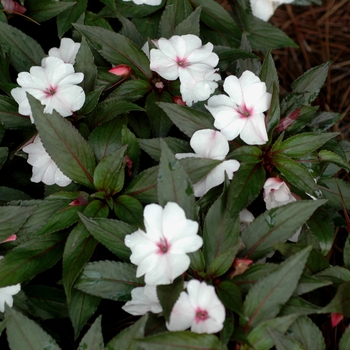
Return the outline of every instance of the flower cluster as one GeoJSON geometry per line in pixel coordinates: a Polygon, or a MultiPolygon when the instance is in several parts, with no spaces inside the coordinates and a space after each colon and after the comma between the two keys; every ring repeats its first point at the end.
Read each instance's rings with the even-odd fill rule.
{"type": "Polygon", "coordinates": [[[200,38],[189,33],[188,35],[174,36],[169,39],[161,38],[156,42],[157,49],[150,50],[150,68],[166,80],[176,80],[178,77],[180,81],[180,89],[183,101],[189,106],[196,102],[206,100],[214,91],[219,85],[215,82],[221,79],[220,75],[216,73],[217,69],[213,68],[218,64],[218,56],[212,52],[213,46],[210,42],[203,46],[200,38]]]}
{"type": "MultiPolygon", "coordinates": [[[[186,253],[195,252],[202,246],[204,240],[197,234],[198,228],[198,222],[187,219],[183,210],[178,204],[170,202],[163,208],[157,204],[146,205],[144,212],[144,221],[146,232],[139,230],[125,237],[125,244],[130,248],[132,253],[130,257],[131,262],[138,266],[136,276],[145,276],[145,286],[132,289],[132,300],[127,302],[122,308],[127,312],[134,315],[142,315],[148,312],[160,313],[162,308],[158,299],[156,289],[157,285],[172,283],[174,279],[184,273],[189,268],[190,259],[186,253]]],[[[190,328],[193,332],[202,333],[215,333],[222,329],[225,316],[225,308],[217,297],[213,286],[209,286],[204,282],[200,282],[196,280],[190,280],[187,284],[187,292],[181,292],[180,296],[173,308],[167,328],[172,331],[183,330],[190,328]]]]}
{"type": "MultiPolygon", "coordinates": [[[[17,83],[21,86],[11,90],[11,94],[19,105],[19,113],[30,116],[32,123],[34,122],[30,105],[27,96],[27,92],[38,99],[45,107],[43,112],[51,114],[55,109],[62,117],[67,117],[82,107],[85,101],[85,94],[83,89],[76,85],[82,82],[84,77],[83,73],[75,73],[73,65],[80,47],[80,43],[75,43],[72,39],[66,38],[62,38],[60,48],[50,48],[49,55],[42,60],[42,66],[37,66],[31,67],[30,72],[22,72],[18,74],[17,83]]],[[[27,162],[33,166],[33,174],[31,178],[32,182],[42,182],[48,185],[56,184],[63,187],[71,183],[71,180],[63,174],[45,150],[45,149],[38,135],[32,143],[23,147],[23,151],[29,154],[27,162]]]]}

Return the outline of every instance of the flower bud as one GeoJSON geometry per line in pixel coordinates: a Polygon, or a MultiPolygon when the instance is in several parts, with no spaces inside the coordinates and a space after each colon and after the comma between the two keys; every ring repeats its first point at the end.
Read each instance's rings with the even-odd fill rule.
{"type": "Polygon", "coordinates": [[[1,0],[1,3],[3,7],[3,10],[8,13],[16,13],[23,14],[25,13],[27,9],[16,2],[12,0],[1,0]]]}
{"type": "Polygon", "coordinates": [[[292,112],[286,116],[287,117],[281,119],[275,130],[275,132],[282,132],[289,128],[298,118],[300,114],[300,108],[298,108],[292,112]]]}
{"type": "Polygon", "coordinates": [[[15,234],[10,235],[7,239],[6,239],[1,242],[0,243],[4,243],[14,241],[18,238],[17,237],[15,234]]]}
{"type": "Polygon", "coordinates": [[[120,64],[109,70],[109,72],[118,76],[124,77],[128,77],[131,73],[131,69],[132,70],[129,66],[124,64],[120,64]]]}
{"type": "Polygon", "coordinates": [[[83,196],[79,195],[76,199],[69,203],[70,206],[83,206],[89,204],[89,203],[83,196]]]}
{"type": "Polygon", "coordinates": [[[181,96],[173,96],[173,101],[174,103],[179,105],[186,106],[186,104],[183,100],[181,96]]]}
{"type": "Polygon", "coordinates": [[[333,328],[335,327],[343,320],[344,316],[342,314],[338,313],[331,313],[331,323],[333,328]]]}

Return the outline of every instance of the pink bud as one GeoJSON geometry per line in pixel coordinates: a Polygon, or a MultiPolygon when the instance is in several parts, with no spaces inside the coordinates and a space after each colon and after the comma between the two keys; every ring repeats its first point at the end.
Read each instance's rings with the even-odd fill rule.
{"type": "Polygon", "coordinates": [[[89,202],[84,198],[80,195],[77,198],[68,204],[71,206],[83,206],[88,204],[89,202]]]}
{"type": "Polygon", "coordinates": [[[1,0],[1,3],[4,8],[4,11],[10,13],[18,13],[22,14],[26,12],[26,8],[22,6],[18,3],[12,0],[1,0]]]}
{"type": "Polygon", "coordinates": [[[252,264],[253,262],[253,260],[245,258],[236,258],[234,261],[233,266],[236,267],[244,265],[244,266],[248,266],[252,264]]]}
{"type": "Polygon", "coordinates": [[[164,88],[164,83],[160,81],[159,81],[155,83],[155,87],[161,90],[164,88]]]}
{"type": "Polygon", "coordinates": [[[281,119],[278,125],[275,130],[276,132],[280,132],[285,131],[288,127],[292,125],[299,116],[300,112],[300,108],[298,108],[292,112],[287,116],[285,118],[281,119]]]}
{"type": "Polygon", "coordinates": [[[7,239],[6,239],[1,242],[2,243],[14,241],[18,238],[17,237],[15,234],[10,235],[7,239]]]}
{"type": "Polygon", "coordinates": [[[342,314],[338,313],[331,313],[331,320],[332,326],[333,328],[337,326],[340,322],[341,321],[342,321],[344,316],[342,314]]]}
{"type": "Polygon", "coordinates": [[[126,158],[126,165],[129,177],[130,176],[132,175],[132,170],[131,170],[133,165],[132,161],[127,155],[126,158]]]}
{"type": "Polygon", "coordinates": [[[109,70],[109,72],[118,76],[124,77],[128,77],[131,73],[131,69],[132,70],[129,66],[124,64],[120,64],[109,70]]]}
{"type": "Polygon", "coordinates": [[[176,104],[184,106],[186,106],[186,104],[183,100],[181,96],[174,96],[173,98],[173,102],[176,104]]]}

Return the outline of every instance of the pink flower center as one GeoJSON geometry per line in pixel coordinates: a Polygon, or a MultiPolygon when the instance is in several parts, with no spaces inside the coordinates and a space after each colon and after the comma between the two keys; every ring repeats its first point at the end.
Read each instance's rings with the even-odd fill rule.
{"type": "Polygon", "coordinates": [[[50,88],[47,88],[46,91],[44,91],[47,96],[51,96],[55,94],[56,93],[56,89],[50,86],[50,88]]]}
{"type": "Polygon", "coordinates": [[[205,310],[203,310],[199,308],[196,310],[196,314],[195,319],[196,323],[198,323],[207,320],[209,316],[208,317],[208,312],[205,310]]]}
{"type": "Polygon", "coordinates": [[[244,105],[240,106],[238,106],[236,110],[241,116],[241,117],[246,118],[252,115],[253,115],[253,110],[248,108],[244,105]]]}
{"type": "Polygon", "coordinates": [[[188,66],[189,66],[189,64],[186,60],[186,58],[182,58],[176,57],[176,61],[179,67],[183,67],[184,68],[188,66]]]}
{"type": "Polygon", "coordinates": [[[160,238],[160,240],[157,244],[157,245],[159,249],[157,252],[159,254],[163,254],[167,253],[170,248],[170,244],[168,243],[166,239],[160,238]]]}

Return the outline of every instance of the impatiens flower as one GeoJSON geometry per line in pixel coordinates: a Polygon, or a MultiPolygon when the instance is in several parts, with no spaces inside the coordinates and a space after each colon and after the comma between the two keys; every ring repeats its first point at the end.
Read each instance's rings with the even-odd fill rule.
{"type": "MultiPolygon", "coordinates": [[[[229,151],[229,145],[224,135],[217,131],[209,129],[197,130],[191,137],[190,144],[195,153],[181,153],[175,154],[176,158],[179,159],[190,157],[203,158],[219,160],[224,160],[229,151]]],[[[238,161],[234,160],[227,160],[218,165],[212,170],[201,180],[197,183],[193,185],[194,189],[194,193],[196,197],[201,197],[212,188],[217,186],[224,182],[225,176],[225,171],[227,174],[229,179],[233,179],[233,173],[238,170],[240,165],[238,161]]]]}
{"type": "Polygon", "coordinates": [[[124,2],[128,2],[132,1],[134,3],[138,5],[142,5],[143,4],[153,6],[157,6],[161,4],[162,0],[123,0],[124,2]]]}
{"type": "Polygon", "coordinates": [[[30,72],[22,72],[18,74],[17,83],[22,86],[11,90],[11,94],[19,105],[19,113],[23,115],[29,115],[34,123],[30,106],[26,94],[27,92],[40,101],[45,106],[44,113],[51,113],[55,109],[61,116],[66,117],[70,116],[75,111],[79,110],[83,105],[85,101],[85,94],[82,87],[75,85],[81,83],[84,77],[83,73],[75,73],[73,65],[64,63],[61,59],[54,57],[48,57],[43,59],[44,67],[34,66],[30,68],[30,72]]]}
{"type": "Polygon", "coordinates": [[[227,77],[224,82],[224,91],[230,96],[222,95],[212,96],[208,101],[207,108],[215,119],[214,126],[220,130],[228,140],[233,140],[239,135],[244,142],[250,145],[260,145],[266,143],[268,139],[265,122],[265,117],[264,112],[269,108],[271,99],[271,94],[266,91],[266,84],[260,81],[259,77],[249,71],[245,71],[239,79],[234,76],[227,77]]]}
{"type": "Polygon", "coordinates": [[[220,74],[214,73],[218,70],[213,68],[218,64],[218,56],[212,52],[213,46],[210,42],[203,46],[200,38],[189,33],[188,35],[174,36],[169,39],[160,38],[157,43],[158,49],[152,49],[150,52],[150,68],[165,79],[172,80],[180,79],[180,91],[185,102],[189,106],[196,102],[206,100],[214,91],[218,85],[215,81],[221,80],[220,74]]]}
{"type": "MultiPolygon", "coordinates": [[[[278,207],[293,202],[297,200],[291,193],[289,188],[286,183],[282,180],[276,177],[272,177],[267,179],[263,187],[264,189],[264,200],[266,204],[266,209],[270,210],[270,209],[278,207]]],[[[300,227],[293,236],[288,239],[288,240],[293,242],[297,242],[301,231],[300,227]]]]}
{"type": "Polygon", "coordinates": [[[37,135],[32,143],[26,146],[21,149],[26,153],[28,153],[28,157],[27,162],[33,166],[32,173],[31,181],[36,183],[41,182],[50,185],[56,184],[62,187],[64,187],[71,183],[71,179],[64,175],[54,162],[46,151],[40,139],[39,135],[37,135]]]}
{"type": "Polygon", "coordinates": [[[132,300],[127,302],[122,308],[125,311],[131,314],[136,316],[143,315],[150,311],[151,312],[156,314],[162,312],[162,308],[158,299],[157,295],[156,286],[154,285],[145,285],[147,286],[134,288],[131,292],[132,300]]]}
{"type": "Polygon", "coordinates": [[[130,248],[132,252],[130,259],[132,263],[138,266],[136,276],[139,277],[145,275],[145,283],[153,285],[167,284],[171,284],[175,278],[179,276],[187,270],[190,264],[190,257],[185,253],[195,252],[202,246],[203,242],[202,238],[197,234],[198,228],[198,223],[186,218],[184,210],[176,203],[168,202],[163,209],[159,204],[151,204],[146,206],[144,210],[144,221],[146,232],[139,229],[135,232],[125,237],[125,245],[130,248]]]}
{"type": "Polygon", "coordinates": [[[278,6],[282,5],[283,4],[288,4],[294,2],[294,0],[250,0],[251,8],[252,8],[252,12],[254,16],[259,18],[264,21],[268,21],[270,18],[274,13],[278,6]]]}
{"type": "Polygon", "coordinates": [[[187,288],[187,292],[181,292],[180,296],[174,306],[170,315],[169,323],[166,324],[169,331],[181,331],[191,327],[191,332],[200,333],[215,333],[220,331],[223,327],[223,323],[225,320],[225,308],[217,296],[214,287],[198,280],[192,280],[188,282],[187,288]]]}
{"type": "Polygon", "coordinates": [[[62,38],[61,40],[60,47],[58,48],[51,48],[48,53],[49,56],[52,57],[60,58],[64,63],[68,63],[73,65],[75,62],[76,56],[80,48],[81,44],[79,43],[74,42],[72,39],[68,38],[62,38]]]}
{"type": "MultiPolygon", "coordinates": [[[[13,295],[15,295],[21,290],[21,286],[18,282],[18,284],[0,288],[0,312],[2,312],[2,314],[5,310],[5,303],[10,307],[14,306],[13,305],[13,295]]],[[[0,261],[3,257],[4,256],[0,256],[0,261]]]]}

